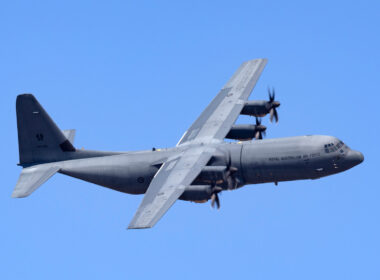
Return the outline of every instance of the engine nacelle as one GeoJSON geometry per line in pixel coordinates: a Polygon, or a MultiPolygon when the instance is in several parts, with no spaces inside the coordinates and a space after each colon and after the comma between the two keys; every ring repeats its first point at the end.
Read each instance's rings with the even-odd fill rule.
{"type": "Polygon", "coordinates": [[[181,200],[191,201],[199,203],[203,203],[208,201],[211,197],[212,192],[211,187],[210,185],[191,185],[187,187],[186,188],[184,192],[179,198],[181,200]]]}
{"type": "Polygon", "coordinates": [[[205,166],[197,177],[194,182],[198,184],[210,184],[214,182],[218,184],[219,184],[226,180],[226,175],[227,167],[225,166],[205,166]]]}
{"type": "Polygon", "coordinates": [[[252,101],[246,101],[244,106],[241,112],[242,115],[246,115],[258,117],[262,117],[268,114],[271,107],[270,108],[270,104],[268,104],[268,101],[262,100],[254,100],[252,101]]]}
{"type": "Polygon", "coordinates": [[[266,129],[266,127],[262,125],[234,125],[229,132],[226,137],[228,139],[240,140],[241,141],[251,140],[258,137],[257,132],[264,132],[266,129]]]}

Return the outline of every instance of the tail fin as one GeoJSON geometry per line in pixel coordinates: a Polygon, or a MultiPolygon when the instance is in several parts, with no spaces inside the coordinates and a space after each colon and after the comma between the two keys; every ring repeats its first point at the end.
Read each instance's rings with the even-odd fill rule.
{"type": "MultiPolygon", "coordinates": [[[[60,161],[66,159],[64,152],[74,152],[75,148],[65,135],[57,126],[32,94],[22,94],[17,97],[16,103],[17,121],[18,133],[19,149],[20,165],[25,166],[50,162],[60,161]]],[[[66,134],[72,139],[74,138],[74,131],[70,135],[66,134]]]]}

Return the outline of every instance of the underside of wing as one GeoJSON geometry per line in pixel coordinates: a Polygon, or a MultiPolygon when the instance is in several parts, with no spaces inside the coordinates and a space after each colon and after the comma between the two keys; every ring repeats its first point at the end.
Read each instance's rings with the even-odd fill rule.
{"type": "Polygon", "coordinates": [[[212,156],[213,152],[212,148],[208,148],[199,146],[201,147],[193,147],[186,150],[179,155],[172,158],[164,163],[153,179],[133,219],[128,227],[130,229],[149,228],[154,226],[157,222],[183,193],[186,187],[190,185],[208,162],[212,156]]]}
{"type": "Polygon", "coordinates": [[[235,122],[244,106],[245,101],[247,100],[263,70],[267,62],[267,59],[255,59],[243,63],[219,93],[184,135],[178,144],[179,145],[191,142],[198,142],[209,143],[223,140],[228,133],[231,127],[235,122]]]}

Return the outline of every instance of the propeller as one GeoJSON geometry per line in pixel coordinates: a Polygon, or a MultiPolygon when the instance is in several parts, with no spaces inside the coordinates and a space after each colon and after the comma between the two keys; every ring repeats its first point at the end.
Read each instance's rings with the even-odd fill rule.
{"type": "Polygon", "coordinates": [[[222,188],[218,186],[214,186],[212,187],[211,202],[211,207],[214,208],[215,208],[215,204],[218,210],[219,208],[220,210],[220,202],[219,198],[218,193],[222,191],[222,188]]]}
{"type": "MultiPolygon", "coordinates": [[[[239,186],[240,181],[236,176],[238,170],[236,167],[232,166],[232,163],[231,154],[228,155],[228,160],[227,165],[225,177],[226,177],[226,181],[228,186],[228,189],[235,189],[239,186]]],[[[211,191],[211,207],[215,208],[215,205],[219,210],[220,208],[220,200],[218,194],[224,189],[221,187],[216,185],[216,181],[212,184],[211,191]]]]}
{"type": "Polygon", "coordinates": [[[232,162],[231,155],[229,152],[227,167],[226,176],[227,183],[228,185],[228,189],[236,189],[240,181],[236,176],[236,174],[238,170],[236,167],[232,166],[232,162]]]}
{"type": "Polygon", "coordinates": [[[268,88],[269,101],[268,104],[269,105],[270,121],[272,122],[274,118],[277,123],[279,119],[278,114],[276,108],[278,108],[280,106],[280,102],[276,101],[275,100],[275,91],[273,87],[271,91],[269,87],[268,88]]]}
{"type": "Polygon", "coordinates": [[[256,124],[255,128],[256,132],[255,133],[255,139],[263,139],[263,136],[267,135],[266,134],[266,127],[262,125],[261,124],[261,118],[257,118],[256,116],[256,124]]]}

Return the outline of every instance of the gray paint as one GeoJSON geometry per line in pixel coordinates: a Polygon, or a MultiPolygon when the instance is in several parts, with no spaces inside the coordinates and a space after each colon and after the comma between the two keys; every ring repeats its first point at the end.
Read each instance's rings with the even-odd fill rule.
{"type": "Polygon", "coordinates": [[[226,85],[184,135],[176,147],[161,150],[130,152],[111,152],[76,150],[73,145],[75,130],[61,131],[51,119],[32,94],[25,94],[18,96],[16,105],[20,152],[20,164],[24,167],[12,196],[17,197],[26,197],[57,172],[121,192],[131,194],[145,194],[143,200],[128,228],[144,228],[151,227],[158,221],[177,199],[200,202],[204,202],[222,190],[232,190],[249,184],[268,183],[306,179],[315,179],[338,173],[351,168],[363,161],[363,155],[359,152],[352,150],[335,137],[318,135],[228,143],[222,141],[229,133],[235,121],[244,108],[250,110],[264,108],[264,101],[247,102],[248,97],[259,77],[266,63],[264,58],[243,63],[226,85]]]}
{"type": "MultiPolygon", "coordinates": [[[[226,166],[230,153],[232,158],[232,165],[238,168],[242,184],[239,187],[249,184],[269,183],[305,179],[316,179],[344,171],[360,163],[364,159],[360,153],[352,150],[346,145],[343,147],[344,153],[337,152],[326,154],[324,150],[324,145],[330,143],[338,143],[339,139],[329,136],[317,135],[313,136],[304,136],[285,138],[257,140],[250,142],[215,144],[211,145],[223,152],[215,155],[216,160],[211,165],[216,166],[226,166]],[[339,155],[340,159],[336,164],[336,159],[339,155]]],[[[158,159],[164,159],[180,154],[182,149],[176,148],[160,151],[149,151],[97,158],[74,160],[62,162],[61,168],[59,172],[74,177],[123,192],[133,194],[144,194],[151,180],[158,169],[154,164],[158,159]],[[144,183],[138,182],[140,177],[144,177],[144,183]]],[[[198,185],[204,182],[196,180],[198,185]]]]}
{"type": "Polygon", "coordinates": [[[243,63],[215,98],[185,134],[179,143],[179,145],[194,141],[195,139],[199,142],[204,142],[208,143],[213,142],[220,142],[228,133],[231,127],[237,119],[257,81],[263,70],[267,62],[267,59],[258,59],[249,61],[243,63]]]}
{"type": "Polygon", "coordinates": [[[269,112],[270,107],[268,103],[268,101],[262,100],[255,100],[251,101],[247,101],[244,106],[241,112],[242,115],[248,115],[253,116],[262,117],[268,114],[269,112]]]}

